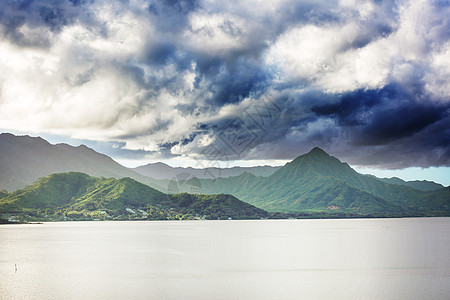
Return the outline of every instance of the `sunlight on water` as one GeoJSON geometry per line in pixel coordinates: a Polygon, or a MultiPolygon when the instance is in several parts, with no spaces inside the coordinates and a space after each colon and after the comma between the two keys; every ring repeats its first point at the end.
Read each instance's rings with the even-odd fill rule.
{"type": "Polygon", "coordinates": [[[107,299],[115,298],[152,299],[300,299],[449,299],[450,293],[450,218],[424,218],[420,219],[302,220],[218,221],[114,222],[88,222],[48,223],[40,225],[0,225],[0,299],[78,299],[82,298],[107,299]]]}

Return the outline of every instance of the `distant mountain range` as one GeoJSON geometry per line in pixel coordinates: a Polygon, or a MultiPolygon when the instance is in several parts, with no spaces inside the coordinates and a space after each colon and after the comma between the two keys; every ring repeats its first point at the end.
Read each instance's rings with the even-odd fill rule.
{"type": "Polygon", "coordinates": [[[25,213],[28,218],[40,220],[44,219],[59,220],[108,219],[128,219],[155,220],[203,218],[210,219],[232,218],[237,219],[250,219],[267,217],[268,213],[249,204],[243,202],[230,195],[192,195],[184,193],[170,195],[164,194],[148,186],[129,178],[124,178],[117,180],[113,178],[95,178],[82,173],[71,172],[54,174],[40,179],[26,188],[3,196],[0,200],[0,211],[12,215],[25,213]]]}
{"type": "MultiPolygon", "coordinates": [[[[248,173],[256,176],[269,177],[279,169],[283,167],[279,166],[267,166],[245,167],[219,168],[212,168],[172,167],[159,161],[158,163],[152,163],[134,168],[132,170],[144,176],[150,177],[159,180],[158,184],[162,187],[167,185],[165,180],[171,180],[175,179],[181,175],[198,178],[199,179],[207,179],[226,178],[239,176],[245,173],[248,173]]],[[[422,191],[431,191],[444,188],[443,184],[439,184],[432,181],[423,180],[405,181],[397,177],[387,178],[379,178],[373,175],[365,175],[372,178],[377,179],[386,183],[411,187],[411,188],[422,191]]]]}
{"type": "Polygon", "coordinates": [[[205,179],[224,178],[238,176],[246,172],[254,174],[256,176],[262,176],[266,177],[271,175],[281,167],[269,166],[245,167],[217,168],[213,167],[208,168],[176,167],[172,167],[159,161],[158,163],[150,163],[146,165],[135,168],[133,170],[142,175],[154,178],[155,179],[171,179],[180,174],[186,173],[200,179],[205,179]]]}
{"type": "MultiPolygon", "coordinates": [[[[122,186],[120,196],[111,203],[123,203],[112,210],[123,210],[124,206],[136,206],[133,199],[142,199],[132,193],[142,191],[146,203],[140,203],[141,207],[151,206],[156,203],[170,210],[170,204],[175,211],[193,216],[193,210],[180,206],[177,199],[171,198],[168,206],[155,202],[158,197],[150,196],[150,190],[145,190],[144,186],[167,197],[163,192],[177,193],[184,192],[199,194],[230,194],[245,202],[270,212],[331,215],[339,213],[351,216],[450,216],[450,187],[445,188],[433,182],[421,181],[407,182],[397,178],[381,179],[374,176],[359,174],[348,165],[329,155],[321,149],[316,148],[281,167],[272,167],[268,166],[247,168],[215,169],[173,168],[162,163],[151,164],[133,169],[126,168],[107,156],[99,153],[85,146],[74,147],[66,144],[52,145],[40,137],[18,136],[10,134],[0,134],[0,190],[5,189],[0,194],[4,208],[41,209],[48,209],[68,212],[69,208],[76,212],[83,211],[84,215],[109,209],[101,195],[109,195],[111,190],[117,190],[114,186],[122,186]],[[54,198],[45,200],[43,186],[36,189],[36,179],[52,182],[54,173],[66,173],[75,172],[88,174],[66,180],[67,189],[57,192],[62,195],[67,192],[67,198],[57,198],[55,193],[54,198]],[[84,182],[80,191],[70,181],[83,177],[84,182]],[[93,197],[88,196],[92,188],[97,189],[98,185],[107,187],[93,197]],[[45,201],[36,206],[26,206],[42,196],[45,201]],[[40,206],[48,200],[53,204],[40,206]],[[136,187],[131,189],[124,188],[130,184],[136,187]],[[27,190],[34,186],[34,192],[27,190]],[[84,203],[82,199],[91,199],[84,203]],[[188,176],[177,176],[184,173],[188,176]],[[37,198],[32,195],[42,195],[37,198]]],[[[200,202],[214,199],[209,196],[195,196],[200,202]]],[[[124,215],[116,214],[117,219],[124,215]]]]}
{"type": "Polygon", "coordinates": [[[391,184],[401,185],[410,187],[418,190],[425,191],[431,191],[441,189],[445,187],[441,184],[436,183],[432,181],[423,180],[405,181],[401,179],[396,177],[388,178],[378,178],[372,175],[371,176],[373,177],[384,182],[391,184]]]}
{"type": "MultiPolygon", "coordinates": [[[[109,157],[83,145],[76,147],[65,144],[58,144],[54,145],[39,137],[19,136],[3,132],[0,136],[0,190],[13,191],[31,184],[40,177],[47,176],[54,173],[69,172],[80,172],[95,176],[119,178],[130,177],[142,183],[150,185],[161,190],[166,190],[168,181],[181,174],[186,174],[201,179],[209,179],[233,177],[248,173],[258,176],[268,177],[282,167],[265,166],[221,168],[192,168],[172,167],[162,163],[152,163],[135,168],[126,168],[109,157]]],[[[442,185],[429,181],[404,181],[398,178],[378,178],[372,175],[367,175],[391,184],[404,185],[420,190],[428,191],[443,188],[442,185]]]]}
{"type": "Polygon", "coordinates": [[[99,177],[112,177],[117,179],[128,177],[161,190],[166,190],[168,181],[157,181],[163,179],[170,180],[181,173],[190,174],[199,178],[210,178],[236,176],[246,172],[251,172],[256,175],[269,176],[279,168],[269,166],[244,168],[238,167],[227,169],[211,168],[205,169],[183,168],[174,168],[162,163],[150,164],[132,169],[124,167],[109,157],[83,145],[76,147],[65,144],[58,144],[54,145],[39,137],[17,136],[3,132],[0,136],[0,190],[6,190],[10,192],[24,187],[31,184],[40,177],[47,176],[54,173],[71,172],[80,172],[99,177]]]}

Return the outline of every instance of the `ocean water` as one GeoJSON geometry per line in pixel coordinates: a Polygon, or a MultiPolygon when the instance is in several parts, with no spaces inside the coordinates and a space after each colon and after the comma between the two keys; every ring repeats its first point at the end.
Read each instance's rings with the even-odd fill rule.
{"type": "Polygon", "coordinates": [[[74,222],[0,226],[0,299],[450,299],[450,218],[406,218],[400,219],[302,220],[209,221],[117,222],[74,222]]]}

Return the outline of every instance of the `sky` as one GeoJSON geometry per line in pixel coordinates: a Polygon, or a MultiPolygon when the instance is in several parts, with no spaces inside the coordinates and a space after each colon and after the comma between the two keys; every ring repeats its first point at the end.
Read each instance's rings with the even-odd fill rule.
{"type": "Polygon", "coordinates": [[[317,146],[360,170],[372,170],[378,174],[400,174],[404,177],[436,178],[447,186],[450,182],[450,0],[385,1],[381,0],[301,1],[279,0],[215,1],[177,0],[155,1],[133,0],[2,0],[0,4],[0,131],[43,136],[54,143],[86,144],[128,166],[160,161],[171,164],[197,167],[271,164],[281,165],[317,146]]]}

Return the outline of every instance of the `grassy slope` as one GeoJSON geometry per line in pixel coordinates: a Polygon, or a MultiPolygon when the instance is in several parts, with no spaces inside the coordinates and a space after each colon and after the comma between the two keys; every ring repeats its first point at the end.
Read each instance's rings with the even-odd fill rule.
{"type": "Polygon", "coordinates": [[[204,193],[210,194],[221,193],[229,193],[242,200],[269,211],[294,212],[301,212],[307,210],[328,210],[332,207],[337,206],[341,209],[363,213],[394,213],[404,215],[425,215],[429,214],[450,215],[449,207],[450,197],[445,189],[429,192],[421,191],[405,186],[388,184],[377,179],[357,173],[347,164],[342,162],[319,149],[315,149],[309,153],[301,156],[278,170],[271,176],[266,178],[258,177],[248,174],[230,178],[220,178],[213,180],[201,180],[202,189],[204,193]]]}
{"type": "Polygon", "coordinates": [[[26,188],[10,194],[0,199],[0,211],[12,213],[50,209],[55,210],[63,210],[71,214],[75,212],[87,213],[105,211],[113,216],[128,215],[126,208],[150,210],[164,216],[169,214],[189,214],[207,215],[213,218],[231,217],[236,218],[253,218],[267,216],[266,212],[253,206],[243,202],[230,195],[195,195],[183,194],[167,195],[129,178],[125,178],[117,180],[113,178],[94,178],[82,173],[71,172],[67,173],[54,174],[40,179],[32,185],[26,188]]]}
{"type": "Polygon", "coordinates": [[[396,177],[388,178],[377,178],[374,176],[377,179],[386,183],[406,186],[419,190],[428,192],[429,191],[433,191],[438,190],[443,188],[445,187],[441,184],[436,183],[431,181],[423,180],[405,181],[401,179],[396,177]]]}
{"type": "Polygon", "coordinates": [[[6,197],[0,199],[0,208],[5,211],[14,212],[18,212],[23,210],[40,209],[44,209],[57,207],[68,206],[74,203],[78,197],[85,193],[87,189],[95,184],[97,180],[85,174],[73,172],[69,173],[59,174],[54,174],[47,177],[41,178],[33,184],[21,190],[11,193],[6,197]]]}
{"type": "Polygon", "coordinates": [[[138,207],[142,207],[146,205],[154,205],[162,203],[167,199],[166,195],[148,186],[139,183],[130,178],[124,178],[117,180],[112,178],[99,180],[93,186],[77,199],[75,203],[72,207],[75,210],[84,210],[82,209],[93,210],[105,209],[112,210],[122,210],[127,206],[138,207]]]}
{"type": "Polygon", "coordinates": [[[186,208],[198,214],[205,215],[227,216],[236,219],[247,218],[251,217],[255,218],[267,216],[267,212],[254,206],[241,201],[233,196],[224,194],[210,195],[180,193],[178,194],[169,195],[171,200],[180,207],[186,208]]]}

